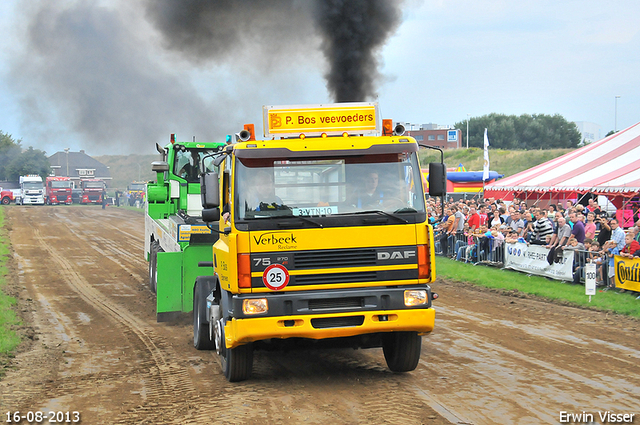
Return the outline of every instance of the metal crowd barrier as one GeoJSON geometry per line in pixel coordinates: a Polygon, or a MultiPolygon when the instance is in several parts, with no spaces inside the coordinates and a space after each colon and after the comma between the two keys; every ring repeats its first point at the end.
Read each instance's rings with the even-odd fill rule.
{"type": "Polygon", "coordinates": [[[573,277],[573,284],[585,284],[585,265],[588,263],[596,263],[596,280],[598,286],[608,286],[612,283],[608,277],[609,267],[609,258],[607,254],[602,255],[598,252],[583,250],[574,250],[573,277]]]}
{"type": "MultiPolygon", "coordinates": [[[[434,235],[436,255],[446,256],[455,260],[468,263],[488,265],[499,267],[503,267],[506,242],[492,237],[471,235],[470,237],[461,232],[451,235],[446,235],[442,232],[438,232],[434,235]]],[[[573,279],[573,284],[585,284],[585,265],[589,262],[595,262],[597,266],[596,273],[598,286],[610,286],[611,282],[608,276],[609,266],[609,257],[598,252],[583,250],[574,250],[573,279]]]]}
{"type": "Polygon", "coordinates": [[[438,232],[434,235],[435,245],[435,251],[436,255],[446,256],[453,259],[470,263],[479,263],[502,266],[504,259],[504,251],[505,245],[503,240],[485,236],[469,235],[462,232],[458,232],[452,235],[447,235],[443,232],[438,232]]]}
{"type": "Polygon", "coordinates": [[[436,255],[440,255],[450,257],[455,257],[457,253],[457,248],[463,245],[467,245],[466,237],[463,232],[456,232],[451,235],[447,235],[445,232],[439,231],[434,234],[435,250],[436,255]]]}

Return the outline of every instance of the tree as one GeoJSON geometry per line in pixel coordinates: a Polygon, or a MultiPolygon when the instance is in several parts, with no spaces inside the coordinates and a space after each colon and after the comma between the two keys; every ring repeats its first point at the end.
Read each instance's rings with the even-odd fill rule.
{"type": "Polygon", "coordinates": [[[0,131],[0,154],[13,147],[19,146],[21,142],[21,140],[19,140],[15,141],[10,134],[0,131]]]}
{"type": "Polygon", "coordinates": [[[11,162],[13,158],[20,155],[21,151],[21,147],[20,146],[21,140],[14,140],[10,134],[0,131],[0,180],[11,180],[7,173],[7,168],[11,162]]]}
{"type": "Polygon", "coordinates": [[[33,174],[38,174],[44,178],[49,175],[50,167],[48,159],[43,151],[31,147],[23,151],[21,144],[22,140],[15,140],[8,134],[0,131],[0,180],[18,181],[20,175],[33,174]]]}
{"type": "MultiPolygon", "coordinates": [[[[538,114],[531,115],[525,114],[518,116],[492,113],[488,115],[469,119],[469,147],[484,147],[484,129],[488,128],[488,135],[492,147],[500,149],[537,149],[576,148],[580,142],[581,136],[574,122],[569,122],[559,114],[552,115],[538,114]]],[[[467,120],[455,123],[455,128],[466,128],[467,120]]]]}

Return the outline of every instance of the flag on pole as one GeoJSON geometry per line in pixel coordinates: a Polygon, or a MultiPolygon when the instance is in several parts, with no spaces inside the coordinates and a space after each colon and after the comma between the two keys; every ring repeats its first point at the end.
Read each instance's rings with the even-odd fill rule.
{"type": "Polygon", "coordinates": [[[487,128],[485,128],[484,135],[484,160],[483,177],[483,181],[487,181],[489,178],[489,152],[488,154],[489,142],[487,132],[487,128]]]}

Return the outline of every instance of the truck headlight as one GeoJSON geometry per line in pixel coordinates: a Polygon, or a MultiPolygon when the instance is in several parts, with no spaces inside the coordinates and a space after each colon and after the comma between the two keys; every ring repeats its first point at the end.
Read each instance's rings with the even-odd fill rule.
{"type": "Polygon", "coordinates": [[[261,299],[247,299],[243,300],[243,313],[247,315],[251,315],[265,313],[268,311],[268,303],[266,297],[261,299]]]}
{"type": "Polygon", "coordinates": [[[414,306],[423,305],[427,304],[428,300],[427,295],[427,290],[404,290],[404,302],[405,306],[414,306]]]}

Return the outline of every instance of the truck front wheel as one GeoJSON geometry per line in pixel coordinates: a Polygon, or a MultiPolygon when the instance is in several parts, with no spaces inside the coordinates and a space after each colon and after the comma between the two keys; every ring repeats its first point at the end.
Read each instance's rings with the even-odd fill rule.
{"type": "Polygon", "coordinates": [[[414,370],[417,366],[420,358],[422,337],[416,332],[393,332],[383,335],[383,351],[385,359],[390,370],[394,372],[406,372],[414,370]]]}
{"type": "Polygon", "coordinates": [[[228,350],[225,345],[225,340],[223,318],[216,323],[215,329],[216,351],[218,352],[223,373],[229,382],[237,382],[245,380],[251,376],[253,359],[253,346],[251,343],[239,346],[228,350]]]}
{"type": "Polygon", "coordinates": [[[10,199],[9,197],[5,197],[1,199],[3,200],[1,201],[3,205],[9,205],[11,200],[10,199]]]}
{"type": "Polygon", "coordinates": [[[207,304],[208,288],[200,281],[196,280],[196,284],[194,289],[193,302],[193,315],[194,347],[199,350],[210,350],[215,348],[215,341],[210,338],[209,322],[207,316],[207,304]]]}

